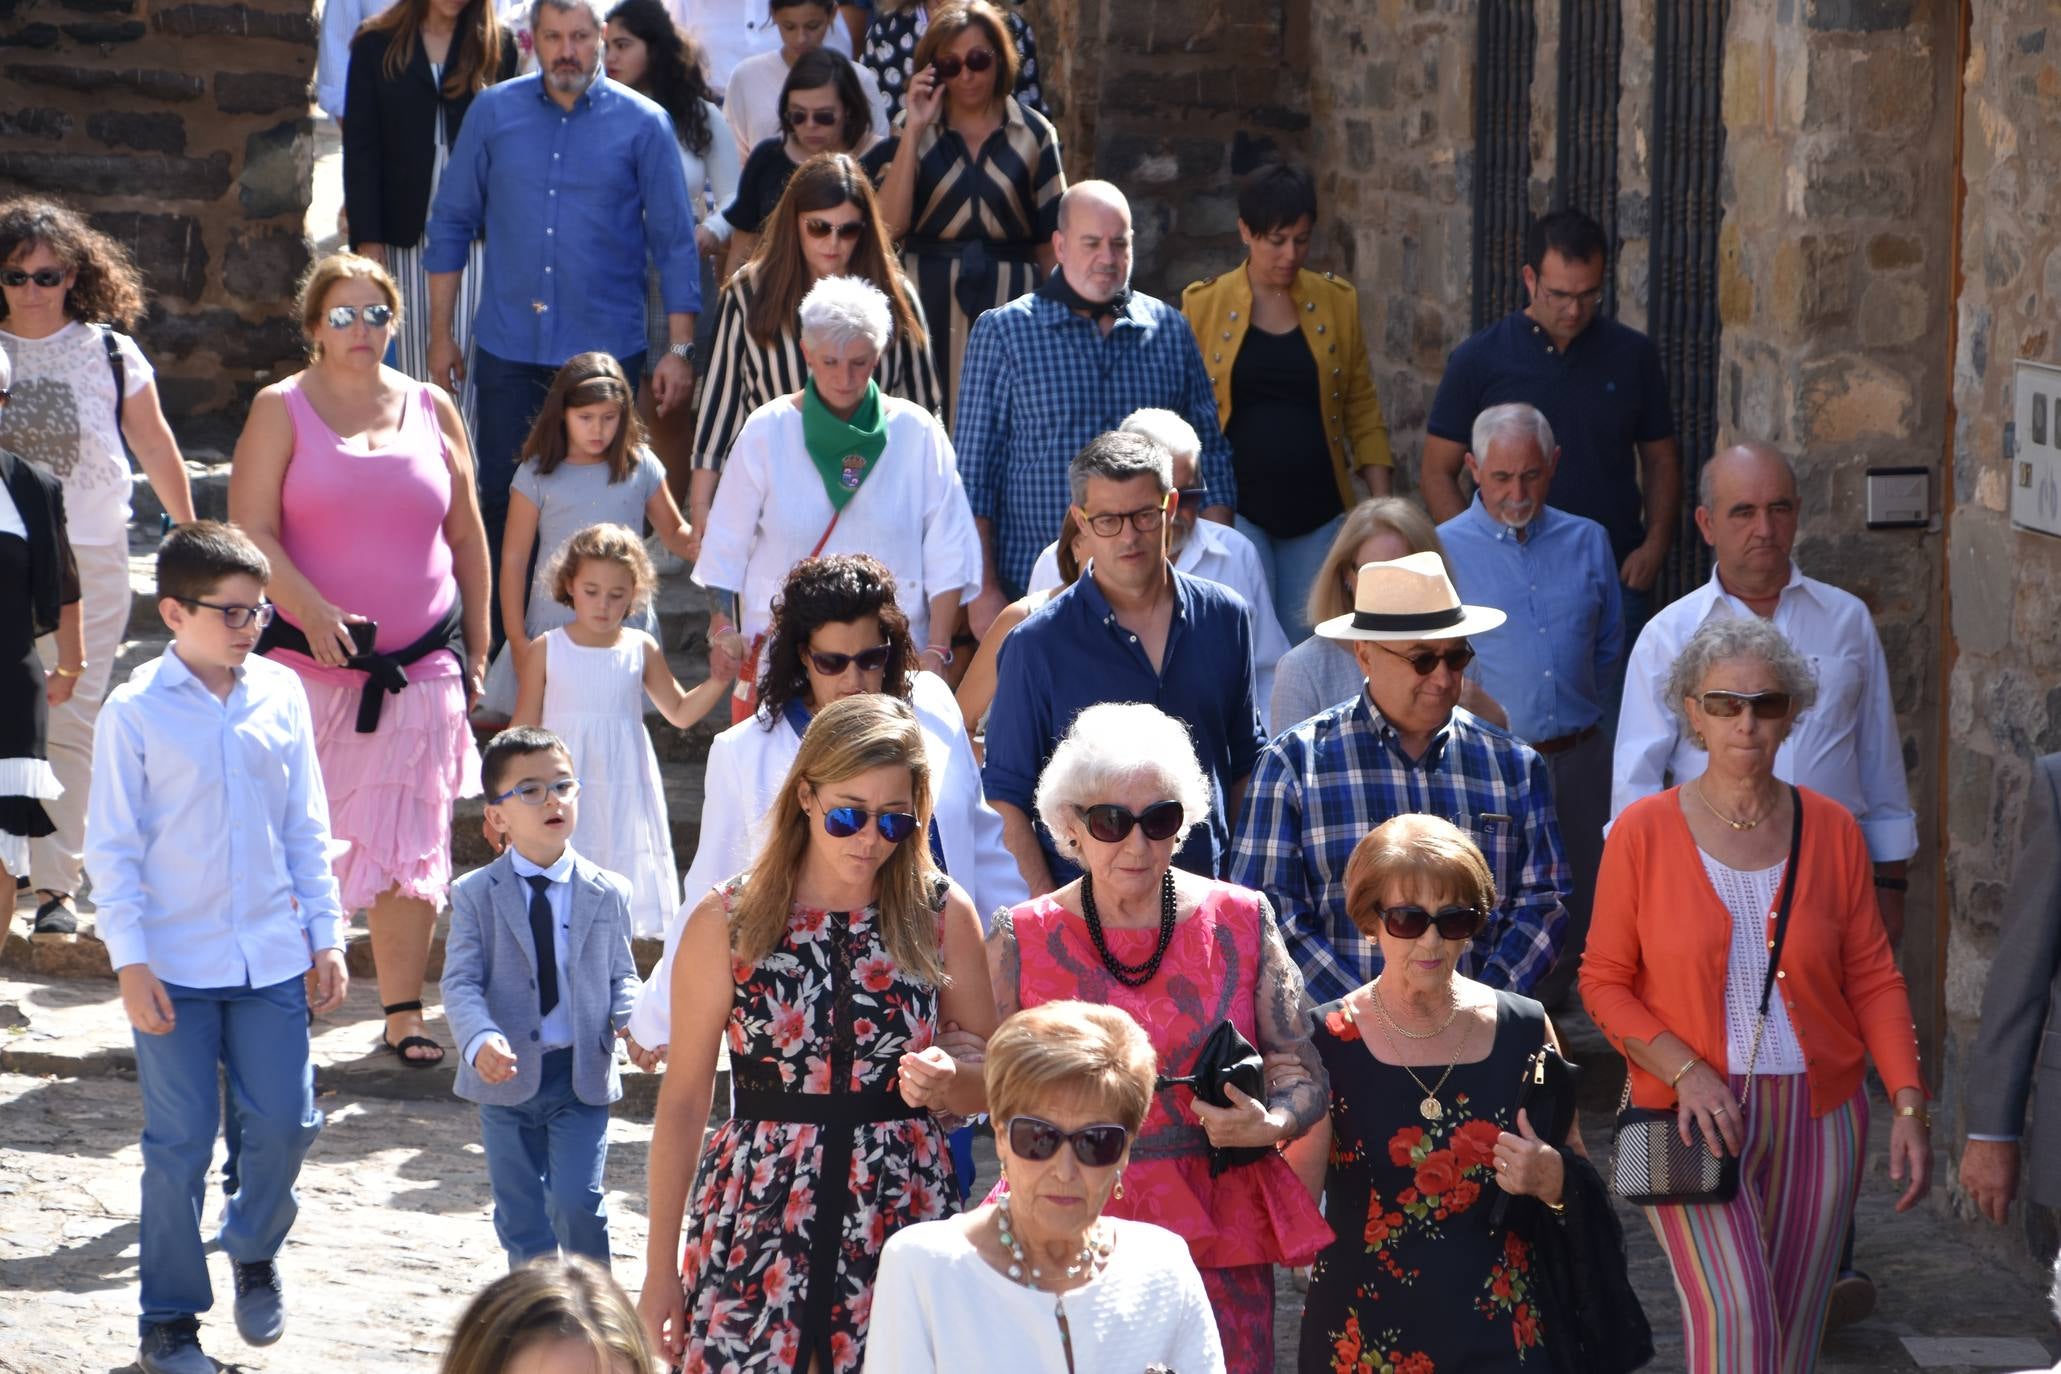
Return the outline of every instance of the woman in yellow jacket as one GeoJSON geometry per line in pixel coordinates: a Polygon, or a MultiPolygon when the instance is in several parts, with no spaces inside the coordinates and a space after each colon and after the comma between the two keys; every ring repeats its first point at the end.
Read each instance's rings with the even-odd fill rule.
{"type": "Polygon", "coordinates": [[[1196,334],[1212,383],[1221,427],[1233,450],[1238,490],[1236,525],[1257,547],[1267,571],[1279,621],[1296,641],[1310,634],[1304,615],[1309,588],[1346,511],[1362,499],[1390,494],[1393,461],[1361,331],[1355,288],[1331,274],[1305,270],[1316,209],[1315,187],[1307,171],[1270,163],[1249,176],[1238,197],[1239,230],[1249,254],[1242,268],[1192,284],[1183,292],[1181,308],[1196,334]]]}

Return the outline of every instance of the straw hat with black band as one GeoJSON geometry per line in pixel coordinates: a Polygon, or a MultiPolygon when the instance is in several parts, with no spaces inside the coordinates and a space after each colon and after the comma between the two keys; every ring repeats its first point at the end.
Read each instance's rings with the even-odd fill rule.
{"type": "Polygon", "coordinates": [[[1507,618],[1503,610],[1462,604],[1437,552],[1412,553],[1396,560],[1363,564],[1356,574],[1355,611],[1326,620],[1315,627],[1315,634],[1329,639],[1401,642],[1458,638],[1499,628],[1507,618]]]}

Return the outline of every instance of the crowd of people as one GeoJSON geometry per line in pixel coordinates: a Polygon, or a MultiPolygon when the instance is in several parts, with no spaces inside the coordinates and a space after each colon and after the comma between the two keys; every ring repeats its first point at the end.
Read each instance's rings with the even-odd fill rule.
{"type": "MultiPolygon", "coordinates": [[[[1789,456],[1750,440],[1684,469],[1653,344],[1600,311],[1610,245],[1578,210],[1536,219],[1524,248],[1528,304],[1458,346],[1436,392],[1411,499],[1400,484],[1351,283],[1307,267],[1320,206],[1307,170],[1268,163],[1237,189],[1243,260],[1165,303],[1131,287],[1134,222],[1120,187],[1067,179],[1024,17],[983,0],[689,6],[592,0],[400,0],[372,15],[331,0],[319,94],[343,124],[349,249],[315,263],[296,303],[308,366],[256,394],[230,468],[229,521],[199,521],[134,328],[146,287],[120,247],[55,202],[0,205],[0,870],[33,888],[33,937],[72,938],[86,881],[135,1035],[145,1113],[139,1362],[147,1374],[203,1374],[198,1317],[212,1305],[198,1219],[217,1130],[231,1140],[220,1238],[246,1343],[279,1339],[295,1173],[318,1133],[307,1028],[348,991],[341,946],[363,912],[391,1054],[474,1104],[509,1274],[472,1305],[446,1370],[945,1370],[976,1350],[996,1369],[1272,1371],[1278,1269],[1299,1274],[1302,1370],[1618,1370],[1651,1356],[1614,1209],[1635,1199],[1674,1271],[1691,1368],[1799,1371],[1873,1293],[1853,1262],[1872,1063],[1891,1099],[1889,1169],[1907,1209],[1933,1180],[1928,1098],[1896,945],[1916,835],[1882,645],[1862,603],[1794,563],[1800,492],[1789,456]],[[626,1065],[664,1074],[650,1154],[647,1262],[634,1311],[608,1278],[607,1121],[626,1065]],[[114,683],[127,614],[131,454],[168,516],[155,582],[170,647],[114,683]],[[1628,1063],[1616,1157],[1583,1142],[1554,1016],[1583,1008],[1628,1063]],[[682,730],[715,713],[696,852],[677,854],[648,709],[682,730]],[[678,567],[708,599],[707,671],[683,686],[652,604],[662,570],[678,567]],[[1653,596],[1686,487],[1715,564],[1709,584],[1664,607],[1653,596]],[[477,795],[498,858],[454,874],[453,805],[477,795]],[[444,1041],[424,1018],[424,979],[442,911],[444,1041]],[[985,1119],[1002,1169],[978,1199],[972,1136],[985,1119]],[[725,1052],[731,1113],[704,1133],[725,1052]],[[664,939],[658,966],[639,979],[632,939],[664,939]]],[[[1996,1218],[2011,1204],[2023,1088],[2004,1087],[1968,1185],[1996,1218]]]]}

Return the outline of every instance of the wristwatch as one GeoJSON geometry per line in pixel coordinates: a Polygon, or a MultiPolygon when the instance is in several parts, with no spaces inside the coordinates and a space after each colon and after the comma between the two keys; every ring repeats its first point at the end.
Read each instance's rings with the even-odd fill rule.
{"type": "Polygon", "coordinates": [[[1910,1117],[1918,1119],[1921,1126],[1929,1133],[1932,1124],[1929,1107],[1921,1104],[1913,1106],[1899,1106],[1895,1108],[1895,1116],[1900,1117],[1910,1117]]]}
{"type": "Polygon", "coordinates": [[[674,343],[669,345],[667,351],[670,356],[678,358],[691,364],[695,360],[696,352],[695,344],[691,341],[681,343],[674,343]]]}

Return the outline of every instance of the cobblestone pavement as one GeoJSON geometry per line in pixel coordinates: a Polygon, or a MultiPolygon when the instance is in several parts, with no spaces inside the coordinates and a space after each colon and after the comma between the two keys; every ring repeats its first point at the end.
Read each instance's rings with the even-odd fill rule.
{"type": "MultiPolygon", "coordinates": [[[[280,1263],[290,1302],[288,1335],[262,1352],[241,1346],[227,1314],[227,1261],[210,1257],[221,1302],[202,1328],[211,1353],[230,1370],[276,1374],[346,1371],[428,1374],[466,1297],[501,1271],[473,1110],[448,1096],[448,1072],[411,1073],[362,1059],[378,1013],[365,1008],[320,1035],[325,1127],[302,1174],[302,1214],[280,1263]]],[[[0,1374],[112,1374],[132,1368],[134,1333],[139,1104],[131,1070],[118,1052],[125,1038],[111,982],[0,980],[0,1070],[34,1064],[47,1072],[0,1071],[0,1318],[0,1374]]],[[[2061,1352],[2045,1309],[2038,1267],[1983,1229],[1950,1220],[1936,1204],[1894,1217],[1878,1139],[1863,1197],[1859,1257],[1884,1294],[1876,1315],[1830,1340],[1821,1369],[1830,1374],[1915,1370],[2023,1369],[2061,1352]],[[1904,1337],[2002,1340],[1981,1363],[1977,1347],[1910,1351],[1904,1337]]],[[[635,1102],[612,1123],[609,1172],[615,1271],[628,1286],[641,1281],[647,1113],[635,1102]]],[[[1626,1218],[1634,1275],[1661,1344],[1655,1371],[1681,1370],[1674,1299],[1664,1264],[1642,1221],[1626,1218]]],[[[1282,1275],[1278,1369],[1292,1370],[1300,1297],[1282,1275]]],[[[1604,1117],[1591,1111],[1584,1128],[1599,1140],[1604,1117]]],[[[983,1185],[994,1177],[992,1152],[983,1151],[983,1185]]]]}

